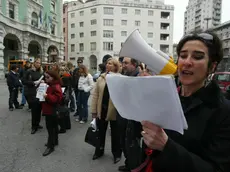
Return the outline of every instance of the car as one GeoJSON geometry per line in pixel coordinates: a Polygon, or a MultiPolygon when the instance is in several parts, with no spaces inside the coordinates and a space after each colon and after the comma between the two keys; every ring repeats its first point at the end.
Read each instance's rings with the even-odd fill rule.
{"type": "Polygon", "coordinates": [[[223,92],[227,92],[226,91],[230,85],[230,72],[217,72],[213,74],[212,79],[212,80],[216,81],[220,88],[223,92]]]}

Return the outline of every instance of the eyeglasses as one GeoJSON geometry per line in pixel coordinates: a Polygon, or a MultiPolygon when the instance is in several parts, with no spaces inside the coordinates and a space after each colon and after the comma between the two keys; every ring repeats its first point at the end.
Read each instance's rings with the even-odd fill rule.
{"type": "Polygon", "coordinates": [[[213,36],[211,34],[207,33],[202,33],[198,34],[189,34],[185,36],[184,36],[183,40],[184,39],[188,37],[192,37],[195,36],[199,37],[204,40],[207,41],[213,41],[213,36]]]}

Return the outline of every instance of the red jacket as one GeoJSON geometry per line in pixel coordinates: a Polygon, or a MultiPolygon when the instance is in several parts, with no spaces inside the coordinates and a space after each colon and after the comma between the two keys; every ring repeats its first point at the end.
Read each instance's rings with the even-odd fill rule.
{"type": "Polygon", "coordinates": [[[60,83],[58,82],[56,82],[48,85],[50,86],[48,87],[46,92],[47,96],[46,97],[46,101],[42,103],[42,113],[45,115],[52,115],[54,112],[54,107],[61,103],[63,96],[63,95],[60,83]]]}

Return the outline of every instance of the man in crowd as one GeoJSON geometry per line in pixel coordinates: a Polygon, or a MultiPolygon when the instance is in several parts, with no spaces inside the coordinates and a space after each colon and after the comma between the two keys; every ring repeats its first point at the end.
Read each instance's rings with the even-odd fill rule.
{"type": "MultiPolygon", "coordinates": [[[[118,113],[118,120],[120,128],[121,138],[121,142],[123,150],[124,155],[126,159],[125,161],[125,165],[119,167],[119,171],[127,172],[134,168],[141,163],[137,162],[137,158],[140,154],[139,155],[138,147],[141,136],[141,125],[139,122],[131,121],[133,120],[129,120],[122,118],[118,113]]],[[[125,57],[123,59],[122,69],[122,73],[127,76],[134,76],[132,77],[138,76],[139,72],[138,65],[139,67],[139,62],[136,60],[131,58],[125,57]]]]}
{"type": "Polygon", "coordinates": [[[19,77],[18,72],[17,74],[19,68],[15,65],[11,65],[11,70],[8,75],[7,78],[7,82],[9,93],[9,110],[12,111],[14,110],[14,105],[15,107],[15,109],[22,109],[22,108],[19,104],[18,99],[17,101],[18,97],[18,93],[19,87],[22,87],[22,84],[20,80],[19,81],[19,77]]]}

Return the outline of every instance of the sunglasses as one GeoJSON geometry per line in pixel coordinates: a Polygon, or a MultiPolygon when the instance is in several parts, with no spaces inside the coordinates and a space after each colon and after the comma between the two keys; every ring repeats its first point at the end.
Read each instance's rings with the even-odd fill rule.
{"type": "Polygon", "coordinates": [[[184,37],[183,39],[190,37],[196,36],[200,38],[205,41],[213,41],[213,36],[211,34],[207,33],[201,33],[199,34],[189,34],[185,36],[184,37]]]}

